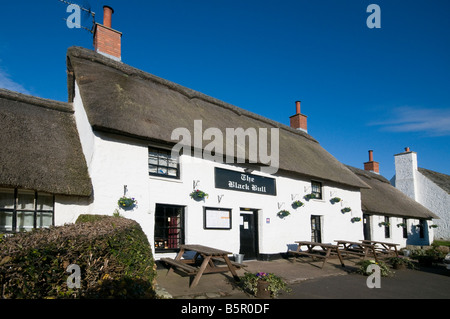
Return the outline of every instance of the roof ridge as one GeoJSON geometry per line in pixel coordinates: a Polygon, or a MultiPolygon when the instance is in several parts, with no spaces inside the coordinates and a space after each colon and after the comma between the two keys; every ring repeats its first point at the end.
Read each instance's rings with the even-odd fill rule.
{"type": "Polygon", "coordinates": [[[70,113],[74,113],[71,103],[42,98],[34,96],[13,91],[6,89],[0,88],[0,98],[7,99],[13,101],[17,101],[22,102],[44,108],[63,112],[70,113]]]}
{"type": "Polygon", "coordinates": [[[199,99],[227,109],[235,113],[240,116],[245,116],[265,123],[275,127],[303,137],[311,141],[319,144],[319,142],[307,133],[290,127],[286,125],[241,108],[231,104],[197,91],[167,80],[124,63],[107,58],[91,50],[81,47],[73,46],[68,49],[68,56],[73,56],[79,58],[86,59],[100,63],[106,66],[115,68],[129,75],[134,75],[146,80],[153,81],[166,86],[184,95],[190,99],[199,99]]]}

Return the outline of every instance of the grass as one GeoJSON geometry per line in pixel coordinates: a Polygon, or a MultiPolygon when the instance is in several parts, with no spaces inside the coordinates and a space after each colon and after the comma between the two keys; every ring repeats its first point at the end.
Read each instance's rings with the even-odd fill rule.
{"type": "Polygon", "coordinates": [[[450,241],[436,240],[434,240],[432,245],[441,246],[446,246],[450,247],[450,241]]]}

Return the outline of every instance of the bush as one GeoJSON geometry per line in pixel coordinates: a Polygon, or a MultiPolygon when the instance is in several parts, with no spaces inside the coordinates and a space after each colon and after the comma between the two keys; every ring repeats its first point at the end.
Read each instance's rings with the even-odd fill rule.
{"type": "Polygon", "coordinates": [[[432,266],[433,263],[438,263],[442,262],[446,255],[445,251],[442,250],[441,247],[437,246],[431,246],[430,248],[426,249],[417,249],[413,250],[411,254],[411,258],[416,260],[418,261],[420,265],[427,266],[432,266]]]}
{"type": "Polygon", "coordinates": [[[382,277],[386,277],[391,275],[392,273],[388,265],[382,261],[375,262],[377,261],[374,260],[363,260],[357,263],[359,266],[358,272],[361,274],[366,275],[366,276],[371,274],[371,273],[367,271],[367,267],[372,264],[377,264],[380,268],[380,272],[382,277]]]}
{"type": "Polygon", "coordinates": [[[283,290],[289,293],[291,290],[284,281],[283,279],[271,273],[257,273],[257,274],[246,272],[244,276],[240,277],[240,288],[254,295],[257,295],[258,289],[258,281],[261,280],[268,282],[268,286],[267,289],[270,293],[270,297],[275,297],[283,290]]]}
{"type": "Polygon", "coordinates": [[[2,298],[22,298],[31,299],[54,298],[154,298],[154,290],[155,266],[149,243],[139,224],[129,219],[103,216],[101,217],[82,217],[77,223],[63,226],[36,230],[26,233],[20,233],[2,239],[0,243],[0,287],[2,287],[2,298]],[[65,271],[70,264],[79,265],[81,274],[80,288],[70,289],[67,284],[67,278],[72,275],[65,271]]]}

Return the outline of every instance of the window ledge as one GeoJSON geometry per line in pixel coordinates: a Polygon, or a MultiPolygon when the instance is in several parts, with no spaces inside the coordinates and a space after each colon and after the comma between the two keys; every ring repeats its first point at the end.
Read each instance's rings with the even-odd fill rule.
{"type": "Polygon", "coordinates": [[[153,180],[157,180],[161,181],[177,183],[182,183],[184,182],[180,179],[173,178],[167,177],[157,176],[153,175],[149,175],[149,179],[153,180]]]}

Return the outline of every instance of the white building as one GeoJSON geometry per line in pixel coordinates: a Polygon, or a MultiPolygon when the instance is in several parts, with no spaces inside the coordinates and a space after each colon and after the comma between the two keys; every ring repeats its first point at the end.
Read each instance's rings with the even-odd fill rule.
{"type": "Polygon", "coordinates": [[[403,247],[407,245],[429,245],[433,237],[433,228],[429,228],[433,223],[436,216],[432,212],[409,197],[391,185],[389,181],[379,174],[379,163],[373,160],[373,152],[369,150],[369,161],[364,164],[364,170],[348,166],[358,177],[371,187],[368,189],[361,189],[361,203],[363,214],[363,225],[364,239],[396,243],[403,247]]]}
{"type": "MultiPolygon", "coordinates": [[[[364,240],[363,214],[365,207],[363,194],[370,196],[371,185],[352,170],[338,161],[307,133],[306,118],[300,111],[300,102],[296,102],[296,114],[290,118],[291,127],[276,122],[121,63],[120,41],[121,33],[112,29],[110,24],[104,26],[97,24],[95,35],[95,51],[76,47],[69,48],[67,55],[69,103],[52,102],[0,89],[0,116],[16,135],[0,135],[1,144],[11,146],[1,153],[0,198],[0,225],[3,231],[20,231],[23,224],[28,229],[74,222],[80,214],[112,214],[116,212],[139,223],[149,239],[157,259],[167,255],[174,256],[181,244],[201,244],[242,254],[247,258],[270,259],[284,253],[300,240],[334,243],[334,240],[364,240]],[[117,203],[122,196],[135,198],[138,203],[125,210],[117,203]],[[200,199],[190,196],[197,189],[209,195],[200,199]],[[297,199],[304,203],[300,208],[292,206],[297,199]],[[40,215],[49,216],[44,224],[40,220],[40,215]],[[26,121],[33,121],[32,129],[27,128],[26,121]],[[41,204],[45,195],[53,199],[41,204]],[[29,141],[21,147],[21,139],[29,141]],[[338,197],[342,200],[338,202],[331,200],[338,197]],[[20,119],[14,119],[18,111],[20,119]]],[[[387,211],[376,211],[371,220],[376,224],[378,215],[399,216],[400,207],[387,211]]],[[[385,236],[372,226],[371,239],[385,241],[385,236]]],[[[425,210],[412,217],[429,220],[433,216],[425,210]]]]}
{"type": "Polygon", "coordinates": [[[395,175],[391,180],[392,184],[398,189],[433,212],[439,218],[434,221],[438,228],[434,228],[434,239],[450,240],[450,176],[422,168],[418,167],[417,153],[412,151],[407,147],[404,152],[395,155],[395,175]]]}

